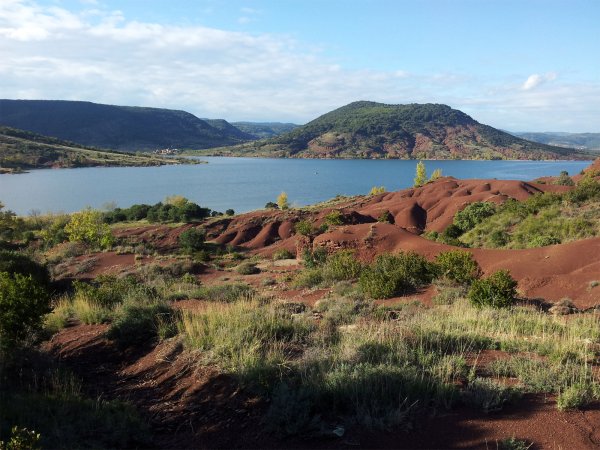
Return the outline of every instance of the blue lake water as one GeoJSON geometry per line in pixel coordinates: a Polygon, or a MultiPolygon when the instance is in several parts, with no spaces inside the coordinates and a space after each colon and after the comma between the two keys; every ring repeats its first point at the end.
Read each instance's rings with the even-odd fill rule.
{"type": "MultiPolygon", "coordinates": [[[[332,198],[338,194],[347,195],[365,194],[374,186],[385,186],[388,191],[410,187],[413,183],[417,160],[322,160],[206,157],[208,164],[134,168],[121,167],[115,168],[47,169],[16,175],[0,175],[0,201],[18,214],[24,215],[33,210],[44,212],[72,212],[88,206],[99,208],[112,201],[122,208],[136,203],[156,203],[171,195],[182,195],[203,206],[220,211],[232,208],[238,213],[263,208],[266,202],[275,200],[281,191],[285,191],[292,205],[302,206],[332,198]]],[[[443,174],[461,178],[487,178],[529,180],[542,176],[558,175],[564,169],[574,176],[591,163],[589,161],[425,161],[428,173],[439,167],[443,174]]]]}

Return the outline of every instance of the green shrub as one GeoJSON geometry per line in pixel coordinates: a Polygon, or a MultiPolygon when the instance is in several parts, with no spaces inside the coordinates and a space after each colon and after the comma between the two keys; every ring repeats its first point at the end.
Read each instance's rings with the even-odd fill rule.
{"type": "Polygon", "coordinates": [[[202,250],[204,246],[206,235],[205,231],[197,228],[191,228],[184,231],[179,235],[178,240],[179,246],[185,251],[189,253],[202,250]]]}
{"type": "Polygon", "coordinates": [[[517,282],[511,276],[509,271],[505,270],[501,270],[494,273],[488,277],[483,279],[473,281],[468,297],[471,303],[476,306],[489,306],[497,308],[510,306],[514,304],[517,295],[516,290],[517,282]]]}
{"type": "Polygon", "coordinates": [[[342,225],[344,222],[344,217],[340,210],[332,210],[331,212],[326,215],[324,219],[325,223],[329,226],[335,226],[342,225]]]}
{"type": "Polygon", "coordinates": [[[469,284],[474,280],[480,277],[481,273],[481,270],[478,264],[474,259],[472,254],[464,251],[456,250],[439,253],[436,258],[437,267],[441,276],[453,281],[463,284],[469,284]]]}
{"type": "Polygon", "coordinates": [[[310,236],[312,234],[313,230],[312,225],[309,221],[305,220],[300,220],[302,221],[297,222],[294,227],[296,233],[299,234],[306,236],[310,236]]]}
{"type": "Polygon", "coordinates": [[[468,405],[479,409],[486,413],[499,411],[507,404],[520,397],[521,393],[514,388],[500,384],[492,380],[485,378],[476,378],[470,382],[466,389],[462,394],[463,401],[468,405]]]}
{"type": "Polygon", "coordinates": [[[356,259],[353,251],[349,250],[342,250],[328,256],[324,265],[323,266],[323,279],[328,282],[331,282],[356,279],[359,276],[362,266],[360,262],[356,259]]]}
{"type": "Polygon", "coordinates": [[[556,180],[554,184],[558,185],[569,186],[574,186],[575,184],[572,178],[569,176],[567,171],[561,171],[560,175],[559,176],[556,180]]]}
{"type": "Polygon", "coordinates": [[[295,276],[292,283],[293,287],[298,288],[310,288],[315,287],[319,285],[323,282],[323,273],[321,268],[316,267],[314,268],[307,268],[303,270],[295,276]]]}
{"type": "Polygon", "coordinates": [[[408,293],[416,288],[424,285],[430,283],[434,274],[430,263],[423,257],[413,252],[406,253],[402,252],[396,255],[388,254],[383,254],[378,256],[374,263],[364,268],[360,276],[359,281],[361,288],[366,294],[375,299],[382,298],[387,298],[408,293]]]}
{"type": "Polygon", "coordinates": [[[238,274],[245,275],[251,275],[260,273],[261,271],[256,265],[256,264],[249,262],[245,262],[237,266],[236,271],[238,274]]]}
{"type": "Polygon", "coordinates": [[[456,213],[453,223],[463,232],[465,232],[475,227],[475,226],[486,218],[495,214],[496,210],[494,204],[487,202],[476,202],[468,205],[463,210],[456,213]]]}
{"type": "Polygon", "coordinates": [[[41,435],[32,430],[28,430],[27,428],[21,428],[15,425],[11,430],[10,440],[6,442],[0,440],[0,450],[41,450],[40,440],[41,442],[41,435]]]}
{"type": "Polygon", "coordinates": [[[19,346],[30,343],[32,337],[42,328],[44,321],[44,316],[51,311],[49,297],[47,289],[30,275],[25,276],[18,273],[10,274],[6,272],[0,272],[0,361],[2,352],[16,349],[19,346]]]}
{"type": "Polygon", "coordinates": [[[29,275],[36,281],[42,285],[47,286],[49,282],[49,274],[47,268],[23,254],[12,251],[4,251],[0,250],[0,272],[7,272],[11,274],[29,275]]]}
{"type": "Polygon", "coordinates": [[[589,385],[582,383],[577,383],[566,387],[560,392],[557,398],[557,408],[561,411],[579,409],[589,404],[593,399],[592,393],[589,385]]]}
{"type": "Polygon", "coordinates": [[[515,438],[516,437],[512,437],[503,440],[498,443],[498,450],[528,450],[532,447],[533,443],[527,443],[527,441],[515,438]]]}
{"type": "Polygon", "coordinates": [[[282,249],[275,251],[272,256],[273,260],[296,259],[295,258],[295,254],[290,251],[286,249],[282,249]]]}
{"type": "Polygon", "coordinates": [[[327,250],[322,247],[318,247],[312,251],[306,247],[303,252],[303,260],[305,268],[313,268],[322,266],[326,262],[327,256],[327,250]]]}
{"type": "Polygon", "coordinates": [[[596,200],[600,199],[600,184],[596,180],[592,178],[584,177],[573,190],[569,191],[566,195],[566,200],[577,205],[585,202],[589,200],[596,200]]]}
{"type": "Polygon", "coordinates": [[[385,210],[378,216],[377,221],[381,223],[392,223],[393,221],[393,217],[389,210],[385,210]]]}
{"type": "Polygon", "coordinates": [[[153,344],[157,339],[161,340],[173,336],[177,330],[174,321],[174,313],[171,307],[165,303],[152,301],[146,304],[135,302],[128,302],[118,309],[107,333],[107,337],[115,341],[121,346],[125,347],[146,344],[153,344]]]}
{"type": "Polygon", "coordinates": [[[82,242],[97,248],[110,248],[115,241],[109,226],[103,222],[103,214],[99,211],[89,208],[72,214],[68,223],[66,224],[64,229],[70,241],[75,242],[82,242]]]}
{"type": "Polygon", "coordinates": [[[528,247],[533,248],[543,247],[558,244],[562,243],[560,239],[553,236],[535,236],[529,243],[528,247]]]}

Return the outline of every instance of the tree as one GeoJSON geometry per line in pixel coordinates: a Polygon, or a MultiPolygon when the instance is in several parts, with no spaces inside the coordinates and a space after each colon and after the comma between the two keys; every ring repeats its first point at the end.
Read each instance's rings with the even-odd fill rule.
{"type": "Polygon", "coordinates": [[[279,208],[283,210],[289,208],[288,198],[287,194],[283,191],[282,191],[277,198],[277,204],[279,208]]]}
{"type": "Polygon", "coordinates": [[[419,187],[424,185],[427,181],[427,177],[425,165],[423,161],[419,161],[416,167],[416,175],[414,179],[414,187],[419,187]]]}
{"type": "Polygon", "coordinates": [[[438,179],[442,176],[442,170],[440,169],[435,169],[429,179],[430,182],[434,181],[438,179]]]}
{"type": "Polygon", "coordinates": [[[95,247],[108,248],[113,244],[114,238],[108,225],[103,222],[103,214],[99,211],[88,208],[82,211],[72,214],[70,219],[64,228],[70,241],[83,242],[95,247]]]}

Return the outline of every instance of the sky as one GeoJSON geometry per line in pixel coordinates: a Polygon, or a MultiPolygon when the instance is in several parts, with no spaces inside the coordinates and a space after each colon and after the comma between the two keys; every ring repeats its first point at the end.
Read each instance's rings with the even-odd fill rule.
{"type": "Polygon", "coordinates": [[[85,100],[100,103],[182,109],[201,117],[222,118],[231,121],[276,121],[303,124],[331,110],[359,99],[388,103],[443,103],[464,111],[480,122],[511,131],[600,132],[600,0],[157,0],[0,0],[0,98],[85,100]]]}

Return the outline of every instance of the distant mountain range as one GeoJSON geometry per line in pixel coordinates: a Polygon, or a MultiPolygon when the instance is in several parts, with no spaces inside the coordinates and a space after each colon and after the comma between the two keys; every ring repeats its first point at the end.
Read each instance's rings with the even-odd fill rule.
{"type": "Polygon", "coordinates": [[[532,141],[560,147],[572,148],[582,150],[587,150],[600,151],[600,133],[577,133],[555,132],[512,132],[513,135],[532,141]]]}
{"type": "Polygon", "coordinates": [[[364,101],[352,103],[323,115],[303,126],[298,127],[287,133],[268,139],[250,142],[230,147],[207,150],[201,153],[218,155],[323,158],[382,158],[423,159],[557,159],[590,158],[580,151],[527,141],[478,122],[463,112],[442,104],[419,104],[393,105],[364,101]]]}

